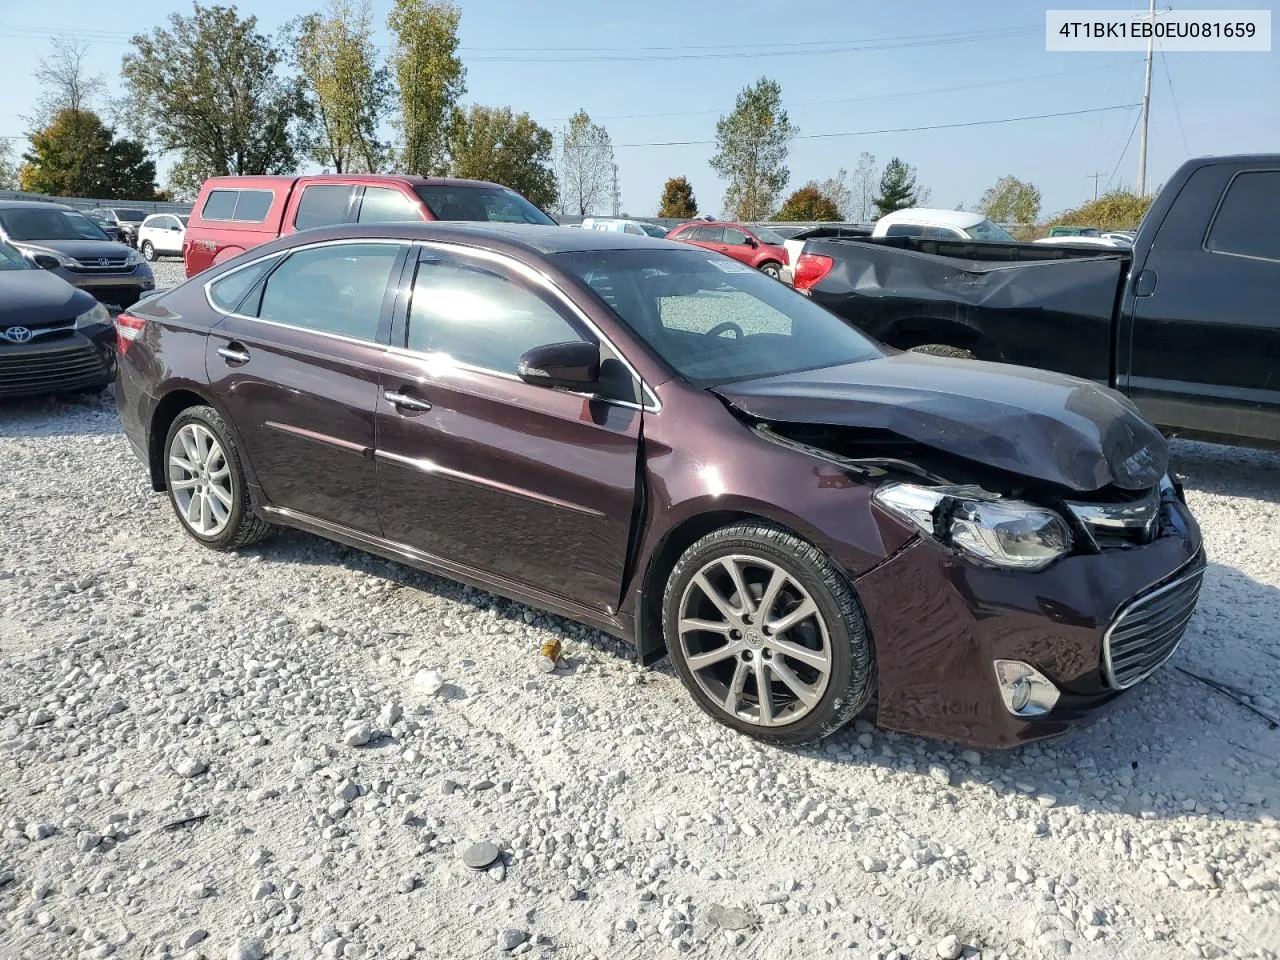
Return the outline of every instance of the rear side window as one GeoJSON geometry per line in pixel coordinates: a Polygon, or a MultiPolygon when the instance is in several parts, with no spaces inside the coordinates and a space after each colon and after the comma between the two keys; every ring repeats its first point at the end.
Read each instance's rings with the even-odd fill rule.
{"type": "Polygon", "coordinates": [[[535,292],[486,267],[462,263],[421,262],[415,279],[409,317],[408,348],[415,351],[447,354],[456,361],[490,370],[516,375],[520,355],[535,346],[583,340],[571,323],[535,292]]]}
{"type": "Polygon", "coordinates": [[[259,223],[264,221],[274,199],[274,193],[269,190],[250,190],[216,189],[209,193],[201,210],[202,220],[259,223]]]}
{"type": "Polygon", "coordinates": [[[918,237],[922,236],[924,228],[920,225],[908,224],[892,224],[888,226],[885,235],[889,237],[918,237]]]}
{"type": "Polygon", "coordinates": [[[372,342],[376,341],[381,310],[390,275],[400,251],[397,244],[342,243],[304,249],[293,253],[267,278],[258,314],[260,318],[300,328],[372,342]]]}
{"type": "Polygon", "coordinates": [[[720,227],[701,226],[693,229],[691,238],[688,238],[702,242],[718,243],[723,242],[724,233],[724,229],[720,227]]]}
{"type": "Polygon", "coordinates": [[[278,261],[279,257],[272,257],[234,271],[210,283],[208,290],[209,298],[215,307],[226,312],[235,312],[248,292],[278,261]]]}
{"type": "Polygon", "coordinates": [[[1277,231],[1277,223],[1280,219],[1280,171],[1242,172],[1232,180],[1210,229],[1206,246],[1214,252],[1280,261],[1280,235],[1277,231]]]}
{"type": "Polygon", "coordinates": [[[409,198],[398,190],[378,187],[366,187],[358,218],[358,223],[413,222],[421,222],[424,218],[418,206],[409,198]]]}
{"type": "Polygon", "coordinates": [[[345,221],[347,208],[352,189],[351,185],[311,185],[304,188],[295,217],[295,227],[298,231],[341,223],[345,221]]]}

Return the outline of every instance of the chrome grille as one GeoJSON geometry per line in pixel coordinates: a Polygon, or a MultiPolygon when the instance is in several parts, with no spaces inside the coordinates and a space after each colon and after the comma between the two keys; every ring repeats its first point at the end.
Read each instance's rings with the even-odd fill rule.
{"type": "Polygon", "coordinates": [[[1124,689],[1132,686],[1148,676],[1174,653],[1194,612],[1205,569],[1202,558],[1197,558],[1193,569],[1133,600],[1121,610],[1105,634],[1103,648],[1103,667],[1107,682],[1113,689],[1124,689]]]}
{"type": "Polygon", "coordinates": [[[99,258],[71,259],[75,270],[83,272],[101,272],[122,271],[128,269],[128,260],[126,255],[125,257],[103,257],[99,258]]]}
{"type": "Polygon", "coordinates": [[[28,395],[68,390],[99,382],[106,378],[108,370],[99,354],[87,341],[71,346],[52,346],[48,349],[36,350],[0,350],[0,397],[28,395]]]}

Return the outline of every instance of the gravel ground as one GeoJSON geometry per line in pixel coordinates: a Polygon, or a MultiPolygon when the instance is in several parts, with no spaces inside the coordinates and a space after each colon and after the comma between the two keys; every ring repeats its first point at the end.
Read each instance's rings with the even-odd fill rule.
{"type": "Polygon", "coordinates": [[[753,957],[1276,957],[1280,940],[1280,730],[1178,667],[1247,692],[1256,710],[1280,715],[1280,456],[1184,443],[1174,448],[1212,560],[1198,613],[1176,658],[1090,729],[1014,752],[979,752],[879,731],[862,719],[815,750],[765,749],[697,713],[668,667],[640,672],[620,644],[569,622],[306,535],[285,531],[242,555],[213,554],[182,535],[165,499],[150,492],[107,398],[0,407],[0,958],[263,959],[539,956],[633,958],[675,955],[753,957]],[[568,667],[550,676],[535,669],[541,641],[561,637],[568,667]]]}

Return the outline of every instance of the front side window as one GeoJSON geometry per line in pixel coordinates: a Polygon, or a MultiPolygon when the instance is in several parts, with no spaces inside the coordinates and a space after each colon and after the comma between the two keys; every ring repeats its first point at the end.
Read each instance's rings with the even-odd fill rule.
{"type": "Polygon", "coordinates": [[[583,340],[577,329],[558,310],[530,288],[487,265],[463,260],[447,261],[424,261],[419,264],[413,287],[408,326],[408,349],[421,352],[445,354],[460,363],[508,374],[516,375],[520,356],[535,346],[583,340]]]}
{"type": "Polygon", "coordinates": [[[395,189],[378,187],[366,187],[358,218],[358,223],[419,222],[424,219],[420,209],[408,196],[395,189]]]}
{"type": "Polygon", "coordinates": [[[1211,226],[1206,245],[1210,251],[1271,260],[1280,261],[1280,237],[1275,226],[1280,219],[1280,170],[1239,173],[1232,181],[1211,226]]]}
{"type": "Polygon", "coordinates": [[[743,231],[736,228],[724,228],[723,236],[724,236],[723,242],[728,245],[746,245],[747,241],[747,236],[743,231]]]}
{"type": "Polygon", "coordinates": [[[0,209],[0,221],[9,239],[15,241],[65,240],[109,240],[107,236],[93,220],[77,211],[63,210],[51,205],[48,209],[33,207],[0,209]]]}
{"type": "Polygon", "coordinates": [[[391,272],[400,251],[397,244],[341,243],[299,250],[292,254],[267,278],[258,315],[264,319],[314,331],[370,341],[376,341],[381,310],[391,272]]]}
{"type": "Polygon", "coordinates": [[[321,184],[306,186],[303,190],[295,216],[295,228],[300,231],[344,222],[347,208],[352,189],[351,185],[328,185],[321,184]]]}
{"type": "Polygon", "coordinates": [[[696,250],[631,250],[560,253],[553,256],[676,372],[696,386],[709,386],[867,360],[883,355],[875,343],[805,297],[738,261],[696,250]]]}

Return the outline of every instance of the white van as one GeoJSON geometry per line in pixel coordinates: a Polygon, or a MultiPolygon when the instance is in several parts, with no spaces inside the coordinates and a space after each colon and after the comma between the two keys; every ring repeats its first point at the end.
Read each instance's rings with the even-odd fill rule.
{"type": "Polygon", "coordinates": [[[658,225],[635,220],[616,218],[598,218],[588,217],[583,220],[581,225],[583,229],[588,229],[627,233],[661,238],[666,236],[668,229],[658,225]]]}

